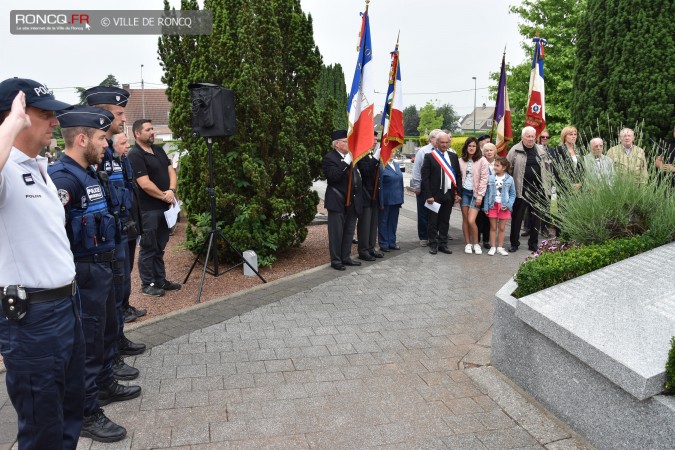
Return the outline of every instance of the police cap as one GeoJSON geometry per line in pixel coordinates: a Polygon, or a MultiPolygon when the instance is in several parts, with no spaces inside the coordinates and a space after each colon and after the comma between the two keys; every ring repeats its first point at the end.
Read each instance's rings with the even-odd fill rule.
{"type": "Polygon", "coordinates": [[[75,105],[63,110],[57,111],[56,116],[59,121],[61,128],[81,127],[97,129],[107,131],[114,119],[114,115],[110,112],[101,108],[87,106],[75,105]]]}
{"type": "Polygon", "coordinates": [[[333,141],[346,138],[348,134],[346,130],[336,130],[331,133],[331,140],[333,141]]]}
{"type": "Polygon", "coordinates": [[[93,106],[106,104],[111,105],[118,105],[124,107],[126,107],[130,93],[123,89],[117,87],[97,86],[86,90],[84,94],[88,105],[93,106]]]}
{"type": "Polygon", "coordinates": [[[10,111],[12,103],[19,91],[23,91],[25,94],[26,105],[41,109],[47,111],[54,111],[63,109],[69,107],[69,104],[56,100],[53,94],[44,85],[33,80],[13,77],[5,80],[0,83],[0,111],[10,111]]]}

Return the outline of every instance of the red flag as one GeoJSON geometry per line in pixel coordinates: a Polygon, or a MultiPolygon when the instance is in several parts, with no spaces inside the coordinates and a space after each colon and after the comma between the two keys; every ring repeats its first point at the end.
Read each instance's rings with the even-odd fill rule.
{"type": "Polygon", "coordinates": [[[398,46],[398,41],[395,50],[391,54],[392,59],[389,80],[389,84],[382,118],[383,132],[380,158],[383,164],[387,164],[396,150],[403,145],[405,136],[404,129],[401,75],[398,46]]]}

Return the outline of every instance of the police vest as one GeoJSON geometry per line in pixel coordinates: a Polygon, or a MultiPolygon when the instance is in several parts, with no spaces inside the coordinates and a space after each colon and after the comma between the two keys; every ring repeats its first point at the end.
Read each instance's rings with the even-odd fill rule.
{"type": "MultiPolygon", "coordinates": [[[[114,214],[118,217],[123,226],[129,218],[132,206],[132,190],[129,189],[123,164],[118,158],[114,157],[113,151],[110,147],[106,149],[101,165],[108,175],[108,189],[110,193],[111,206],[114,214]]],[[[131,174],[131,168],[130,166],[127,173],[131,174]]]]}
{"type": "Polygon", "coordinates": [[[65,173],[67,178],[76,180],[81,188],[79,199],[75,192],[70,193],[72,200],[70,211],[67,215],[67,229],[71,245],[71,249],[75,258],[108,252],[115,249],[115,236],[117,227],[115,217],[110,213],[104,190],[98,179],[88,172],[77,170],[68,164],[58,161],[48,168],[50,175],[61,172],[65,173]]]}

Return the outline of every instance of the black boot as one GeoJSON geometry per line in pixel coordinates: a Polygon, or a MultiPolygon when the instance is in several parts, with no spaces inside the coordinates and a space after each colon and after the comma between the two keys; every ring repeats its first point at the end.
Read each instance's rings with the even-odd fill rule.
{"type": "Polygon", "coordinates": [[[109,386],[99,389],[98,400],[100,406],[104,406],[112,402],[119,402],[133,399],[141,395],[141,386],[127,386],[119,384],[115,379],[109,386]]]}
{"type": "Polygon", "coordinates": [[[138,378],[139,374],[139,370],[126,364],[120,354],[116,359],[114,360],[112,365],[113,375],[115,379],[120,380],[129,381],[138,378]]]}
{"type": "Polygon", "coordinates": [[[82,437],[89,438],[95,441],[110,443],[122,440],[126,437],[127,433],[125,428],[116,424],[106,417],[103,410],[99,408],[94,414],[84,417],[80,435],[82,437]]]}
{"type": "Polygon", "coordinates": [[[121,339],[120,339],[118,344],[119,354],[123,356],[130,356],[139,355],[143,353],[146,349],[146,345],[141,343],[135,343],[129,340],[126,336],[122,335],[121,339]]]}

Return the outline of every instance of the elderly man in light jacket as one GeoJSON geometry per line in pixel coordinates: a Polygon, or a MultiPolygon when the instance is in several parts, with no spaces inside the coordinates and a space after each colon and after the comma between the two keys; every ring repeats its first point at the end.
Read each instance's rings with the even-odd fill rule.
{"type": "Polygon", "coordinates": [[[529,209],[532,220],[531,229],[528,241],[528,250],[537,251],[540,222],[540,212],[533,207],[537,198],[544,198],[550,185],[550,160],[548,154],[543,146],[536,144],[536,130],[532,127],[528,126],[522,129],[521,141],[510,149],[507,155],[507,159],[511,166],[510,172],[514,179],[517,197],[513,209],[510,238],[510,253],[518,250],[520,244],[519,233],[525,211],[529,209]]]}

